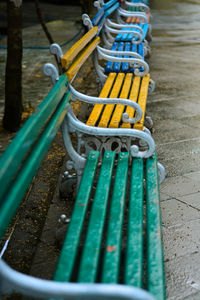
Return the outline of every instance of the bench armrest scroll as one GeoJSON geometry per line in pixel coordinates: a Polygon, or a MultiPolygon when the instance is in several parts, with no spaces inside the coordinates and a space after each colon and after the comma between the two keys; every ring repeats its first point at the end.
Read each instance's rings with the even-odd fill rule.
{"type": "Polygon", "coordinates": [[[117,21],[120,23],[122,23],[122,21],[119,17],[118,19],[119,16],[130,17],[140,17],[143,21],[144,23],[148,23],[148,19],[146,14],[142,12],[135,12],[127,11],[121,8],[118,8],[117,13],[117,21]]]}
{"type": "Polygon", "coordinates": [[[82,17],[83,24],[88,28],[88,30],[92,29],[93,27],[93,26],[92,22],[90,18],[87,14],[83,14],[82,17]]]}
{"type": "Polygon", "coordinates": [[[141,289],[122,285],[102,284],[89,284],[56,282],[54,281],[41,279],[28,275],[18,272],[11,268],[0,258],[0,294],[7,294],[13,291],[17,291],[24,295],[36,298],[49,298],[75,300],[81,299],[86,300],[101,300],[105,299],[112,300],[155,300],[155,298],[149,293],[141,289]]]}
{"type": "Polygon", "coordinates": [[[59,80],[59,76],[58,72],[56,68],[53,64],[49,63],[46,63],[43,67],[43,72],[46,76],[50,77],[53,85],[55,85],[55,83],[59,80]]]}
{"type": "Polygon", "coordinates": [[[115,98],[104,98],[89,96],[81,93],[77,91],[69,84],[69,88],[71,92],[72,96],[72,100],[73,98],[76,100],[78,99],[84,102],[92,104],[116,104],[129,106],[135,109],[136,113],[136,117],[133,118],[129,118],[129,115],[126,113],[125,112],[122,116],[122,121],[126,123],[135,123],[141,119],[143,114],[143,112],[140,106],[136,103],[132,101],[127,99],[115,98]]]}
{"type": "Polygon", "coordinates": [[[50,53],[56,56],[56,57],[58,61],[59,62],[60,62],[63,55],[62,49],[61,48],[57,43],[54,43],[50,45],[50,53]]]}
{"type": "Polygon", "coordinates": [[[134,69],[134,74],[141,77],[148,74],[149,72],[149,67],[147,63],[143,60],[135,58],[114,57],[114,56],[109,55],[105,54],[105,52],[101,47],[97,46],[98,55],[99,53],[101,57],[108,61],[119,62],[129,62],[134,69]],[[140,67],[143,67],[143,69],[141,72],[140,67]]]}
{"type": "Polygon", "coordinates": [[[124,30],[123,28],[123,30],[117,29],[115,29],[111,27],[106,24],[104,25],[105,27],[105,31],[108,32],[115,34],[126,34],[124,33],[132,34],[133,36],[132,42],[138,44],[142,42],[142,37],[141,33],[135,30],[135,31],[132,30],[128,28],[124,30]],[[136,38],[138,39],[135,39],[136,38]]]}
{"type": "Polygon", "coordinates": [[[100,50],[101,51],[106,54],[114,56],[112,55],[115,55],[120,56],[118,55],[128,56],[136,58],[143,60],[143,57],[139,54],[137,52],[127,51],[119,51],[111,50],[98,46],[98,47],[100,50]]]}
{"type": "Polygon", "coordinates": [[[141,151],[140,151],[138,146],[133,144],[130,148],[130,152],[133,157],[137,157],[144,158],[151,157],[155,151],[155,143],[152,137],[149,133],[144,132],[140,130],[135,129],[115,128],[103,128],[99,127],[89,126],[83,123],[77,119],[73,112],[68,112],[66,119],[69,127],[75,128],[74,129],[74,130],[80,133],[97,136],[120,136],[127,137],[127,136],[134,139],[138,139],[147,144],[147,150],[141,151]]]}
{"type": "MultiPolygon", "coordinates": [[[[130,31],[130,27],[131,28],[135,29],[141,33],[142,36],[143,34],[143,29],[139,26],[137,24],[133,25],[135,24],[120,24],[113,22],[109,19],[107,19],[106,22],[109,26],[114,27],[120,29],[124,28],[128,28],[130,31]]],[[[131,32],[132,34],[132,31],[131,32]]]]}

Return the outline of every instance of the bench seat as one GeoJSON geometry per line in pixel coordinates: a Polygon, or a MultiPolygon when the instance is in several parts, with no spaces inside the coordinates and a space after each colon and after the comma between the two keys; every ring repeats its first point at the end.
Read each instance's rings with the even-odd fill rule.
{"type": "Polygon", "coordinates": [[[116,160],[116,154],[111,151],[106,151],[99,171],[98,167],[99,157],[99,152],[93,150],[88,157],[74,206],[72,216],[66,234],[54,277],[54,281],[65,282],[94,283],[123,284],[146,289],[154,295],[155,299],[160,300],[165,299],[165,292],[163,264],[163,254],[161,232],[161,220],[159,202],[159,187],[156,155],[150,158],[145,161],[140,158],[133,158],[130,165],[130,158],[128,152],[123,152],[119,153],[116,160]],[[146,192],[144,201],[144,178],[146,181],[146,192]],[[95,191],[92,189],[95,184],[95,191]]]}
{"type": "MultiPolygon", "coordinates": [[[[133,23],[131,24],[139,24],[140,22],[140,18],[138,17],[128,17],[126,20],[127,23],[129,24],[133,23]]],[[[150,22],[151,15],[150,12],[145,13],[147,14],[147,24],[151,23],[150,22]]],[[[130,11],[132,10],[130,9],[129,9],[130,11]]]]}
{"type": "Polygon", "coordinates": [[[149,83],[150,79],[150,73],[143,77],[136,76],[132,73],[126,73],[128,74],[120,73],[110,73],[102,90],[99,97],[106,98],[122,98],[129,99],[139,104],[143,111],[143,115],[141,119],[136,123],[132,125],[127,123],[121,123],[122,114],[126,111],[131,119],[134,115],[134,109],[129,107],[126,108],[122,105],[107,104],[107,105],[100,104],[96,104],[93,109],[88,119],[86,124],[92,126],[115,128],[121,127],[124,128],[132,128],[136,129],[143,130],[147,99],[149,83]]]}
{"type": "MultiPolygon", "coordinates": [[[[138,44],[133,44],[129,42],[114,42],[112,47],[111,50],[118,51],[126,51],[137,52],[144,60],[144,47],[142,43],[138,44]]],[[[128,63],[124,63],[116,62],[114,63],[110,61],[108,61],[105,68],[105,73],[107,74],[111,72],[115,72],[117,73],[121,72],[126,73],[132,73],[134,72],[134,68],[129,66],[131,65],[128,63]]],[[[122,56],[119,55],[119,57],[122,57],[122,56]]],[[[124,56],[124,57],[128,57],[129,56],[124,56]]]]}
{"type": "MultiPolygon", "coordinates": [[[[115,38],[115,41],[127,42],[131,42],[134,36],[134,34],[126,33],[122,33],[118,34],[115,38]]],[[[127,28],[123,30],[131,30],[131,28],[129,28],[129,25],[133,25],[138,24],[138,25],[143,31],[142,38],[143,42],[146,38],[149,27],[149,24],[145,24],[131,23],[126,23],[127,27],[127,28]]],[[[137,29],[134,29],[134,31],[138,31],[139,32],[137,29]]],[[[137,41],[137,38],[134,39],[137,41]]]]}

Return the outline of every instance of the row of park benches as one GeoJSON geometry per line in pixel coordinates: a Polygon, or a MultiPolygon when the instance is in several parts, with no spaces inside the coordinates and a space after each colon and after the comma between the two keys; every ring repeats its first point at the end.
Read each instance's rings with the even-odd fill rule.
{"type": "Polygon", "coordinates": [[[151,38],[150,13],[146,1],[126,1],[110,0],[106,2],[100,0],[95,2],[98,11],[92,21],[87,15],[83,15],[83,21],[89,31],[63,55],[58,45],[51,45],[51,52],[56,55],[59,63],[59,72],[50,64],[45,65],[44,72],[50,76],[54,85],[47,96],[26,122],[6,150],[0,159],[0,234],[2,239],[17,211],[32,180],[60,126],[62,130],[64,143],[71,160],[67,162],[67,169],[76,169],[77,179],[77,193],[73,211],[57,264],[53,280],[44,280],[20,273],[11,268],[0,258],[0,294],[9,294],[14,291],[37,298],[78,299],[127,299],[160,300],[165,299],[165,288],[159,195],[159,184],[164,178],[164,168],[157,161],[154,141],[151,135],[152,121],[146,115],[146,107],[148,92],[153,92],[154,84],[150,77],[149,68],[145,58],[150,52],[149,42],[151,38]],[[73,86],[80,69],[92,56],[100,88],[99,97],[93,97],[79,92],[73,86]],[[72,102],[78,99],[93,109],[84,124],[74,115],[72,102]],[[70,137],[74,132],[77,137],[76,146],[70,137]],[[108,63],[104,66],[102,60],[108,63]]]}

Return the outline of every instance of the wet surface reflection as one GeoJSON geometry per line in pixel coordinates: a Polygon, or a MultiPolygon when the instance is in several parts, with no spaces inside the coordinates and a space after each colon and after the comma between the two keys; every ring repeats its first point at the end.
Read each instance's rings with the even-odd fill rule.
{"type": "Polygon", "coordinates": [[[163,44],[170,46],[181,44],[185,45],[196,44],[200,44],[200,1],[189,0],[185,1],[177,0],[167,0],[169,1],[161,0],[152,0],[151,5],[152,5],[153,27],[153,33],[154,41],[156,42],[158,38],[162,38],[163,44]]]}

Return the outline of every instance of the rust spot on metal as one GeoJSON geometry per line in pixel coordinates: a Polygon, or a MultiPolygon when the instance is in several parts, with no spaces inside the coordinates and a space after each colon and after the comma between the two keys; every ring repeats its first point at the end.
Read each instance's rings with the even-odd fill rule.
{"type": "Polygon", "coordinates": [[[116,250],[116,246],[107,246],[106,250],[109,252],[112,252],[116,250]]]}

